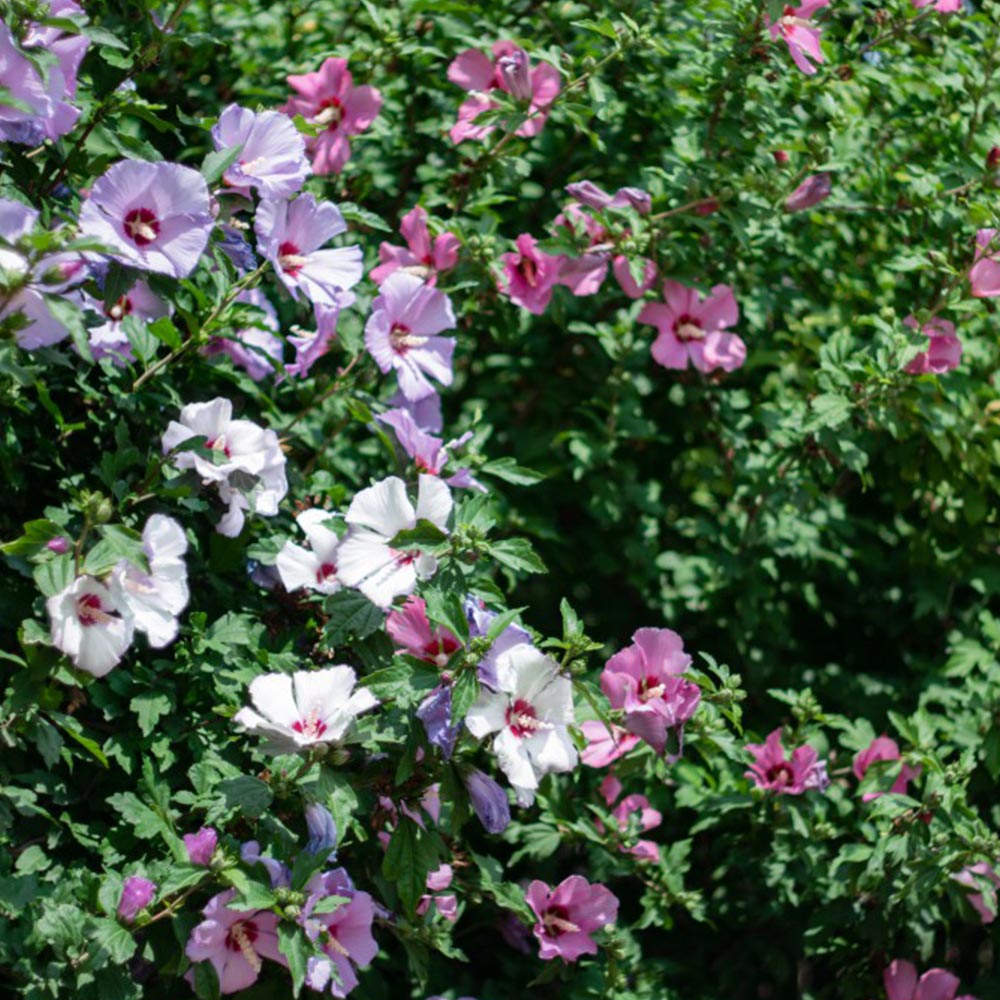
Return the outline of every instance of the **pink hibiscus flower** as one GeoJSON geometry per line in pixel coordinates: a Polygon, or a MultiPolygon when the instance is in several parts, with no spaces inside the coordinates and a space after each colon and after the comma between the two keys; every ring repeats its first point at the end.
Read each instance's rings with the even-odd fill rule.
{"type": "Polygon", "coordinates": [[[514,302],[536,315],[543,314],[550,301],[555,284],[559,281],[564,258],[547,254],[539,250],[535,239],[528,234],[521,234],[515,242],[518,251],[502,254],[501,260],[504,268],[504,280],[498,282],[498,289],[514,302]]]}
{"type": "Polygon", "coordinates": [[[1000,885],[1000,877],[994,867],[986,862],[979,862],[964,868],[960,872],[950,877],[961,885],[978,891],[972,893],[967,896],[969,902],[979,915],[983,924],[989,924],[995,920],[997,903],[996,890],[1000,885]],[[983,880],[988,880],[992,885],[994,890],[990,902],[986,901],[982,884],[983,880]]]}
{"type": "Polygon", "coordinates": [[[351,154],[349,138],[368,129],[381,109],[382,98],[378,90],[370,86],[355,87],[346,59],[331,57],[325,60],[318,71],[302,75],[292,75],[287,78],[288,85],[296,92],[280,110],[291,117],[301,115],[309,122],[324,129],[318,135],[307,139],[306,146],[312,160],[313,171],[320,175],[340,173],[351,154]]]}
{"type": "Polygon", "coordinates": [[[746,357],[746,345],[739,336],[725,331],[738,321],[739,311],[730,285],[715,285],[707,298],[702,299],[696,290],[674,281],[665,281],[663,288],[665,303],[647,303],[639,314],[638,321],[654,325],[660,333],[651,347],[652,357],[663,367],[683,370],[690,364],[702,372],[709,372],[717,368],[732,371],[742,366],[746,357]]]}
{"type": "Polygon", "coordinates": [[[802,72],[811,75],[817,71],[810,59],[814,60],[817,64],[825,61],[820,45],[821,29],[813,25],[808,19],[818,10],[826,6],[831,0],[806,0],[799,6],[785,6],[782,16],[775,23],[769,23],[769,30],[773,39],[781,38],[787,43],[794,62],[802,72]]]}
{"type": "Polygon", "coordinates": [[[456,322],[451,302],[445,294],[426,284],[414,275],[398,270],[386,279],[372,305],[372,312],[365,326],[365,345],[383,373],[395,370],[402,393],[409,401],[417,401],[435,393],[431,378],[443,385],[450,385],[453,377],[452,365],[455,343],[454,338],[438,336],[445,330],[455,328],[456,322]]]}
{"type": "Polygon", "coordinates": [[[920,327],[912,315],[903,320],[904,325],[921,332],[929,338],[928,350],[918,353],[903,369],[910,374],[944,374],[958,367],[961,359],[963,350],[961,342],[955,333],[954,324],[949,321],[935,318],[920,327]]]}
{"type": "Polygon", "coordinates": [[[511,41],[498,41],[492,47],[493,59],[476,49],[465,50],[451,63],[447,71],[448,79],[471,94],[459,108],[457,124],[449,131],[452,141],[457,144],[467,139],[481,140],[494,131],[496,124],[475,125],[475,120],[485,111],[499,106],[487,96],[490,90],[500,89],[527,106],[525,119],[515,132],[521,137],[533,137],[541,131],[548,116],[550,107],[561,89],[561,77],[556,68],[544,62],[532,69],[526,52],[511,41]]]}
{"type": "Polygon", "coordinates": [[[764,744],[748,744],[745,749],[754,756],[754,762],[744,776],[753,779],[757,787],[780,794],[799,795],[812,788],[823,791],[830,782],[826,774],[826,764],[817,760],[817,751],[809,745],[800,746],[794,750],[790,758],[787,757],[781,741],[781,731],[780,726],[768,735],[764,744]]]}
{"type": "MultiPolygon", "coordinates": [[[[647,798],[639,794],[627,795],[615,805],[623,789],[620,781],[614,775],[608,775],[601,784],[600,791],[610,809],[613,805],[612,815],[621,834],[628,834],[633,827],[644,832],[659,826],[662,822],[662,814],[657,810],[652,808],[647,798]]],[[[645,861],[659,861],[659,847],[654,841],[639,839],[629,847],[625,842],[620,844],[620,850],[645,861]]]]}
{"type": "Polygon", "coordinates": [[[400,609],[390,612],[386,620],[386,630],[391,638],[398,644],[397,653],[406,653],[425,662],[444,668],[450,657],[463,646],[450,630],[440,626],[432,628],[427,617],[425,600],[415,595],[409,597],[400,609]]]}
{"type": "Polygon", "coordinates": [[[583,954],[597,954],[597,946],[590,935],[601,927],[613,924],[617,918],[619,901],[604,885],[588,883],[582,876],[574,875],[564,879],[554,890],[540,880],[532,881],[526,893],[526,900],[538,919],[533,931],[540,944],[540,957],[546,961],[560,956],[566,963],[575,961],[583,954]]]}
{"type": "Polygon", "coordinates": [[[1000,296],[1000,230],[992,229],[982,229],[977,232],[976,243],[976,254],[969,274],[972,295],[976,297],[991,297],[1000,296]]]}
{"type": "Polygon", "coordinates": [[[621,727],[613,724],[610,732],[606,725],[598,720],[587,720],[580,725],[580,729],[588,744],[580,755],[581,762],[588,766],[597,768],[606,767],[633,749],[639,741],[639,737],[629,733],[621,727]]]}
{"type": "Polygon", "coordinates": [[[681,636],[669,629],[644,628],[634,632],[632,644],[617,653],[607,661],[600,679],[601,687],[613,707],[625,711],[625,729],[649,743],[659,755],[664,753],[670,729],[680,731],[694,713],[700,701],[700,688],[680,676],[690,665],[691,657],[684,652],[681,636]]]}
{"type": "Polygon", "coordinates": [[[258,978],[262,968],[262,959],[267,958],[287,967],[287,960],[278,949],[277,916],[273,913],[261,910],[229,910],[228,905],[236,896],[235,889],[229,889],[213,897],[203,911],[205,919],[193,929],[186,947],[187,957],[193,962],[210,961],[217,972],[221,994],[236,993],[251,986],[258,978]]]}
{"type": "MultiPolygon", "coordinates": [[[[853,771],[859,782],[863,779],[869,767],[877,762],[900,760],[901,756],[897,742],[883,735],[874,739],[870,745],[854,757],[853,771]]],[[[906,794],[909,781],[916,779],[921,774],[921,768],[904,764],[889,791],[894,794],[906,794]]],[[[863,794],[863,801],[870,801],[882,796],[882,792],[874,791],[863,794]]]]}
{"type": "Polygon", "coordinates": [[[956,999],[956,994],[960,980],[952,974],[940,968],[930,969],[918,978],[916,969],[910,962],[896,959],[885,970],[883,979],[888,1000],[976,1000],[968,995],[956,999]]]}
{"type": "Polygon", "coordinates": [[[428,215],[422,207],[416,206],[402,218],[400,230],[408,245],[402,248],[382,241],[379,250],[380,264],[370,272],[370,278],[380,285],[390,274],[399,269],[405,269],[433,285],[438,274],[449,270],[457,264],[460,241],[456,235],[446,231],[431,240],[427,224],[428,215]]]}
{"type": "Polygon", "coordinates": [[[931,6],[940,13],[953,13],[962,10],[962,0],[913,0],[914,6],[920,8],[931,6]]]}

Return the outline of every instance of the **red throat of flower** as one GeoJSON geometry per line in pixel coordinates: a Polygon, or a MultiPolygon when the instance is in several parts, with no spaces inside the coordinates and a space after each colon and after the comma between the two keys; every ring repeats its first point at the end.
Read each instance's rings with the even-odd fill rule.
{"type": "Polygon", "coordinates": [[[343,120],[345,112],[342,102],[337,97],[332,97],[320,102],[314,117],[315,124],[323,126],[329,131],[335,131],[343,120]]]}
{"type": "Polygon", "coordinates": [[[431,662],[441,667],[445,666],[452,655],[462,647],[451,634],[443,634],[439,631],[422,649],[422,658],[427,662],[431,662]]]}
{"type": "Polygon", "coordinates": [[[105,308],[105,315],[113,322],[120,322],[127,316],[133,312],[133,307],[131,302],[127,295],[123,295],[113,304],[105,308]]]}
{"type": "Polygon", "coordinates": [[[507,726],[516,738],[521,739],[532,736],[538,731],[547,727],[546,723],[538,719],[536,711],[530,703],[523,699],[518,698],[507,708],[505,720],[507,726]]]}
{"type": "Polygon", "coordinates": [[[77,598],[76,605],[77,617],[81,625],[87,627],[102,624],[106,624],[113,620],[111,615],[103,609],[100,596],[96,594],[84,594],[77,598]]]}
{"type": "Polygon", "coordinates": [[[782,789],[794,783],[794,771],[791,765],[787,761],[783,761],[769,767],[766,773],[767,781],[777,788],[782,789]]]}
{"type": "Polygon", "coordinates": [[[321,585],[331,580],[336,578],[337,571],[337,567],[335,563],[326,562],[320,565],[316,572],[316,582],[321,585]]]}
{"type": "Polygon", "coordinates": [[[154,212],[146,208],[137,208],[128,212],[123,221],[126,234],[136,245],[141,247],[149,245],[156,239],[160,232],[160,223],[154,212]]]}
{"type": "Polygon", "coordinates": [[[541,922],[548,936],[555,938],[567,933],[579,933],[580,927],[569,920],[569,912],[567,908],[556,905],[548,908],[541,917],[541,922]]]}
{"type": "Polygon", "coordinates": [[[410,329],[406,325],[399,322],[393,322],[390,328],[389,334],[390,344],[395,353],[401,356],[405,355],[411,345],[410,329]]]}
{"type": "Polygon", "coordinates": [[[646,676],[640,681],[638,691],[640,699],[645,702],[651,700],[662,697],[664,693],[665,687],[661,680],[654,676],[646,676]]]}
{"type": "Polygon", "coordinates": [[[533,288],[537,285],[538,281],[537,275],[538,271],[536,263],[530,257],[522,257],[517,266],[519,272],[527,284],[533,288]]]}
{"type": "Polygon", "coordinates": [[[309,739],[320,739],[326,731],[328,727],[319,717],[319,710],[314,708],[304,720],[298,720],[291,724],[291,729],[309,739]]]}
{"type": "Polygon", "coordinates": [[[691,315],[685,313],[678,317],[674,324],[674,333],[678,340],[682,342],[698,341],[705,339],[705,332],[699,320],[691,315]]]}
{"type": "Polygon", "coordinates": [[[307,263],[307,259],[302,255],[299,246],[289,241],[285,241],[278,246],[278,264],[284,273],[294,278],[307,263]]]}
{"type": "Polygon", "coordinates": [[[241,954],[254,971],[259,973],[262,965],[261,959],[253,946],[259,935],[258,929],[255,923],[251,920],[237,922],[230,927],[226,937],[225,944],[228,951],[241,954]]]}

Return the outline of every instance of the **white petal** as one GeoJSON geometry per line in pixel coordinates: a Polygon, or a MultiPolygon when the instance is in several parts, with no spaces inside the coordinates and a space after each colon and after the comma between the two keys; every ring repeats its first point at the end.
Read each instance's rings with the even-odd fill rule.
{"type": "Polygon", "coordinates": [[[286,542],[276,557],[275,565],[286,591],[291,592],[300,589],[318,590],[319,586],[318,582],[321,563],[315,554],[291,542],[286,542]]]}
{"type": "Polygon", "coordinates": [[[418,500],[416,511],[416,518],[429,520],[444,531],[453,506],[453,502],[450,490],[444,481],[437,477],[421,473],[419,477],[418,500]]]}
{"type": "Polygon", "coordinates": [[[576,749],[569,737],[565,728],[557,727],[538,732],[525,741],[525,748],[532,760],[539,775],[551,773],[572,771],[577,765],[578,757],[576,749]]]}
{"type": "Polygon", "coordinates": [[[289,729],[293,723],[299,721],[301,716],[293,696],[292,678],[284,674],[273,673],[256,677],[250,684],[249,691],[252,702],[265,717],[289,729]]]}
{"type": "Polygon", "coordinates": [[[390,539],[400,531],[415,526],[416,515],[413,507],[406,495],[405,484],[397,477],[389,477],[357,494],[349,507],[346,517],[347,524],[367,527],[390,539]]]}
{"type": "Polygon", "coordinates": [[[506,714],[509,703],[508,698],[504,695],[481,689],[479,697],[466,713],[465,724],[475,738],[482,739],[490,733],[503,729],[506,723],[506,714]]]}
{"type": "Polygon", "coordinates": [[[493,746],[499,766],[507,776],[512,785],[527,789],[537,788],[538,780],[524,740],[518,738],[508,728],[504,728],[495,738],[493,746]]]}

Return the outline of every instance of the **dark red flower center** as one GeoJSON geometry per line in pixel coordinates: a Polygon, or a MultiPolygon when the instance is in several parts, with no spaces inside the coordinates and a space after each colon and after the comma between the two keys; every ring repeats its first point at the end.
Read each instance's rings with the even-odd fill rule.
{"type": "Polygon", "coordinates": [[[641,700],[645,701],[661,697],[664,692],[664,686],[662,680],[654,676],[650,675],[645,677],[640,681],[638,691],[641,700]]]}
{"type": "Polygon", "coordinates": [[[327,562],[320,565],[316,572],[316,580],[318,584],[322,584],[331,579],[335,578],[337,573],[337,568],[336,564],[327,562]]]}
{"type": "Polygon", "coordinates": [[[209,450],[218,452],[227,458],[231,458],[231,451],[229,447],[224,434],[206,440],[205,447],[209,450]]]}
{"type": "Polygon", "coordinates": [[[128,212],[124,219],[124,226],[126,234],[137,246],[145,246],[153,242],[160,233],[160,223],[153,211],[145,208],[137,208],[128,212]]]}
{"type": "Polygon", "coordinates": [[[580,928],[569,920],[569,909],[559,905],[554,905],[547,908],[541,916],[541,922],[548,936],[556,938],[565,933],[572,933],[579,932],[580,928]]]}
{"type": "Polygon", "coordinates": [[[323,125],[330,131],[335,131],[339,126],[345,115],[345,110],[341,101],[335,97],[324,99],[318,106],[315,115],[316,124],[323,125]]]}
{"type": "Polygon", "coordinates": [[[104,311],[106,316],[113,322],[119,322],[129,315],[133,312],[133,307],[131,302],[127,295],[123,295],[114,303],[106,307],[104,311]]]}
{"type": "Polygon", "coordinates": [[[324,734],[328,727],[319,717],[319,711],[315,709],[303,720],[298,720],[292,723],[291,728],[296,732],[310,739],[318,739],[324,734]]]}
{"type": "Polygon", "coordinates": [[[100,596],[96,594],[83,594],[76,600],[77,617],[81,625],[90,626],[107,623],[109,617],[103,609],[100,596]]]}
{"type": "Polygon", "coordinates": [[[300,249],[297,245],[289,241],[285,241],[278,247],[278,264],[285,273],[293,277],[298,274],[307,262],[300,249]]]}
{"type": "Polygon", "coordinates": [[[389,334],[391,347],[398,355],[404,355],[411,345],[409,327],[402,323],[394,321],[391,325],[389,334]]]}
{"type": "Polygon", "coordinates": [[[422,658],[429,662],[436,663],[443,657],[445,664],[452,654],[462,647],[451,634],[439,634],[438,634],[422,647],[422,658]]]}
{"type": "Polygon", "coordinates": [[[674,333],[678,340],[682,342],[696,341],[704,339],[705,333],[700,321],[697,318],[685,313],[678,317],[674,324],[674,333]]]}
{"type": "Polygon", "coordinates": [[[537,283],[538,268],[534,260],[528,257],[522,257],[517,266],[518,271],[529,286],[535,287],[537,283]]]}
{"type": "Polygon", "coordinates": [[[783,761],[771,766],[767,771],[766,775],[768,782],[780,788],[783,788],[794,783],[795,776],[793,768],[787,761],[783,761]]]}
{"type": "Polygon", "coordinates": [[[507,726],[517,738],[524,738],[533,735],[544,725],[538,721],[536,712],[533,706],[525,700],[518,698],[507,708],[505,721],[507,726]]]}
{"type": "Polygon", "coordinates": [[[252,920],[235,922],[229,929],[226,936],[225,945],[228,950],[238,953],[243,952],[256,941],[259,935],[258,928],[252,920]]]}

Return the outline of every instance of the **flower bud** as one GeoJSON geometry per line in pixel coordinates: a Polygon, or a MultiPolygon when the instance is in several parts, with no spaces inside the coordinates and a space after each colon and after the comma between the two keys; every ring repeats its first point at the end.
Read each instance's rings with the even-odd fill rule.
{"type": "Polygon", "coordinates": [[[522,101],[529,101],[532,97],[532,88],[527,54],[522,49],[516,49],[508,55],[501,57],[497,62],[497,71],[501,82],[501,86],[516,99],[522,101]]]}
{"type": "Polygon", "coordinates": [[[126,923],[133,923],[140,911],[146,908],[154,898],[157,888],[156,884],[151,881],[140,876],[131,876],[125,879],[117,911],[117,916],[126,923]]]}
{"type": "Polygon", "coordinates": [[[184,834],[183,840],[190,862],[196,865],[209,866],[217,846],[218,839],[216,831],[212,828],[202,828],[196,834],[184,834]]]}
{"type": "Polygon", "coordinates": [[[305,850],[311,854],[326,854],[326,860],[331,862],[336,860],[336,853],[335,849],[338,838],[338,832],[333,816],[325,807],[318,803],[312,803],[306,807],[305,814],[309,837],[305,850]]]}
{"type": "Polygon", "coordinates": [[[506,793],[497,782],[478,769],[472,768],[461,777],[469,795],[472,806],[483,827],[490,833],[498,834],[504,831],[510,822],[510,808],[506,793]]]}
{"type": "Polygon", "coordinates": [[[985,162],[987,170],[995,170],[1000,164],[1000,146],[994,146],[988,151],[985,162]]]}
{"type": "Polygon", "coordinates": [[[826,199],[832,191],[832,178],[830,173],[824,172],[806,178],[785,201],[785,210],[789,212],[797,212],[811,207],[826,199]]]}
{"type": "Polygon", "coordinates": [[[69,540],[64,536],[56,536],[48,541],[46,545],[48,550],[58,554],[65,554],[70,548],[69,540]]]}
{"type": "Polygon", "coordinates": [[[772,150],[772,155],[776,164],[781,165],[786,165],[789,161],[789,156],[788,152],[782,149],[772,150]]]}

